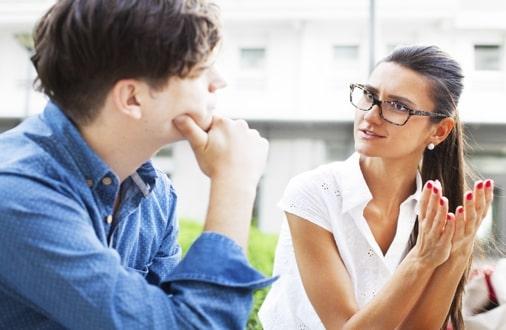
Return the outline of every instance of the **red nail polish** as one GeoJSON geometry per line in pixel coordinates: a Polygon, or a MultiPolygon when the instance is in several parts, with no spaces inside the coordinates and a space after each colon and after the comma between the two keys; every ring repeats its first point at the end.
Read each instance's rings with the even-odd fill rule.
{"type": "Polygon", "coordinates": [[[440,199],[440,205],[443,206],[444,204],[444,200],[442,199],[440,199]]]}
{"type": "Polygon", "coordinates": [[[440,190],[436,187],[433,187],[433,191],[436,195],[439,191],[440,190]]]}
{"type": "Polygon", "coordinates": [[[428,182],[427,183],[427,187],[428,189],[432,189],[433,187],[432,183],[430,181],[428,182]]]}
{"type": "Polygon", "coordinates": [[[459,206],[458,211],[459,214],[462,214],[464,212],[464,208],[461,206],[459,206]]]}
{"type": "Polygon", "coordinates": [[[473,193],[472,192],[468,192],[466,196],[466,198],[468,201],[472,200],[473,196],[473,193]]]}
{"type": "Polygon", "coordinates": [[[448,221],[451,220],[451,217],[448,213],[447,218],[448,221]]]}
{"type": "Polygon", "coordinates": [[[480,189],[484,188],[483,187],[483,182],[481,181],[477,184],[477,188],[480,189]]]}
{"type": "Polygon", "coordinates": [[[492,186],[492,179],[491,181],[490,179],[486,181],[485,185],[488,189],[489,188],[492,186]]]}

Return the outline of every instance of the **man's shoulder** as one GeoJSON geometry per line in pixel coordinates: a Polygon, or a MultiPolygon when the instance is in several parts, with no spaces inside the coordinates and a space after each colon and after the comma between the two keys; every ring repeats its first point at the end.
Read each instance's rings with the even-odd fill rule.
{"type": "Polygon", "coordinates": [[[62,150],[61,142],[41,120],[37,117],[33,117],[26,120],[16,127],[0,135],[0,168],[0,176],[4,176],[11,175],[28,178],[45,178],[49,179],[61,176],[64,171],[63,167],[65,156],[64,150],[62,150]]]}

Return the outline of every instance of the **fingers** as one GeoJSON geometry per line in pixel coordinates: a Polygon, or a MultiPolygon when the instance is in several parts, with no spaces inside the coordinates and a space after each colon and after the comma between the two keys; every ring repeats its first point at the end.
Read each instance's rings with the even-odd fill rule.
{"type": "Polygon", "coordinates": [[[484,182],[480,180],[475,183],[474,188],[474,199],[476,215],[477,219],[476,218],[477,224],[476,224],[478,227],[485,215],[484,213],[486,206],[484,183],[484,182]]]}
{"type": "Polygon", "coordinates": [[[487,179],[485,182],[485,189],[484,187],[485,193],[485,207],[483,215],[484,216],[487,214],[492,202],[493,198],[494,185],[494,181],[490,179],[487,179]]]}
{"type": "Polygon", "coordinates": [[[419,220],[425,219],[427,211],[427,207],[430,200],[430,198],[432,194],[432,189],[434,185],[433,180],[428,180],[430,181],[427,181],[423,189],[419,207],[419,220]]]}
{"type": "Polygon", "coordinates": [[[440,188],[435,185],[432,188],[432,190],[431,194],[429,198],[429,202],[427,206],[427,209],[426,214],[424,218],[425,224],[427,228],[432,228],[436,215],[440,206],[441,195],[441,191],[440,188]]]}
{"type": "Polygon", "coordinates": [[[173,121],[174,126],[178,129],[182,136],[189,141],[191,145],[194,150],[198,149],[203,148],[207,145],[208,139],[208,135],[203,129],[198,126],[192,118],[186,115],[177,116],[173,121]]]}
{"type": "Polygon", "coordinates": [[[473,197],[473,192],[470,191],[465,194],[464,199],[464,208],[465,230],[465,235],[474,234],[476,226],[476,213],[474,201],[473,197]]]}
{"type": "Polygon", "coordinates": [[[456,241],[463,237],[465,233],[465,226],[464,211],[464,207],[460,206],[456,208],[455,219],[455,232],[453,241],[455,242],[456,241]]]}
{"type": "Polygon", "coordinates": [[[450,242],[454,236],[456,229],[457,224],[456,223],[456,218],[454,214],[452,213],[448,213],[445,219],[445,225],[444,230],[442,234],[441,239],[446,242],[450,242]]]}
{"type": "Polygon", "coordinates": [[[439,206],[437,209],[435,217],[434,218],[432,231],[433,229],[434,233],[438,234],[442,233],[445,229],[445,225],[447,220],[448,210],[448,199],[445,197],[441,197],[439,200],[439,206]]]}
{"type": "Polygon", "coordinates": [[[235,120],[236,125],[242,127],[246,129],[249,129],[249,125],[248,124],[245,120],[241,119],[237,119],[239,120],[235,120]]]}
{"type": "Polygon", "coordinates": [[[493,198],[493,190],[494,182],[490,179],[483,181],[477,181],[474,186],[474,190],[467,192],[464,197],[464,212],[466,225],[465,234],[474,234],[477,230],[485,217],[492,202],[493,198]]]}

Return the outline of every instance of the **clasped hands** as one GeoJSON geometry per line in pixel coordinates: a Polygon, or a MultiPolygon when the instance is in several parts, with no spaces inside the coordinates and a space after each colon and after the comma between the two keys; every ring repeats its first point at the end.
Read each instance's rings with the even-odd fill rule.
{"type": "Polygon", "coordinates": [[[418,216],[419,224],[418,238],[415,248],[421,258],[435,268],[451,258],[457,258],[466,264],[472,254],[475,238],[479,227],[487,213],[493,199],[494,182],[490,179],[475,182],[473,190],[465,192],[463,205],[458,206],[454,212],[449,212],[448,199],[442,195],[442,188],[439,181],[427,181],[423,189],[418,216]]]}

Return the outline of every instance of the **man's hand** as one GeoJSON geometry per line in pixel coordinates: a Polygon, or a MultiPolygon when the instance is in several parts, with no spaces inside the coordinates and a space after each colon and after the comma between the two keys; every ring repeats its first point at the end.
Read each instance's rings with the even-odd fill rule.
{"type": "Polygon", "coordinates": [[[268,151],[268,141],[260,136],[258,131],[249,128],[245,120],[233,120],[215,115],[208,133],[203,130],[189,117],[185,115],[175,118],[174,124],[184,137],[190,142],[200,168],[211,180],[211,189],[208,212],[204,230],[217,232],[227,236],[234,240],[246,251],[252,210],[258,182],[265,168],[268,151]]]}
{"type": "Polygon", "coordinates": [[[256,185],[264,170],[267,158],[268,150],[268,141],[260,136],[257,130],[250,129],[245,120],[232,120],[224,117],[214,116],[212,124],[208,132],[203,131],[191,118],[185,114],[174,119],[174,123],[176,127],[180,132],[190,143],[195,154],[198,163],[203,173],[211,179],[233,178],[244,184],[251,184],[256,185]]]}

